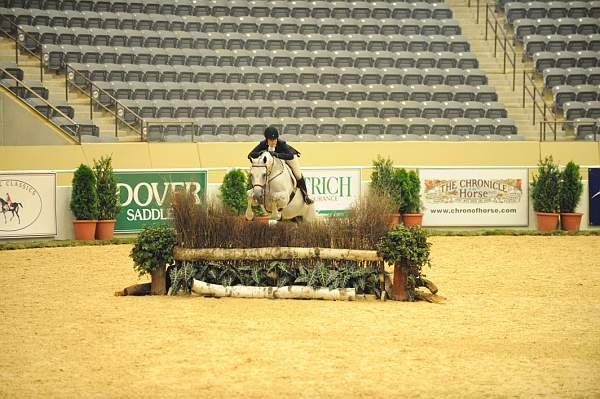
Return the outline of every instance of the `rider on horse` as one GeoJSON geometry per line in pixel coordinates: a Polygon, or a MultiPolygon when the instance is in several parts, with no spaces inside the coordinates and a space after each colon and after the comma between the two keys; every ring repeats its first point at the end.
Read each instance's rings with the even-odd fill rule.
{"type": "Polygon", "coordinates": [[[265,129],[264,134],[265,140],[263,140],[249,153],[248,158],[256,158],[264,151],[269,151],[271,155],[285,161],[292,171],[297,182],[297,186],[303,194],[304,202],[308,205],[312,204],[313,200],[308,195],[305,180],[300,170],[300,166],[298,158],[300,154],[298,151],[284,141],[280,139],[278,130],[274,127],[270,126],[265,129]]]}

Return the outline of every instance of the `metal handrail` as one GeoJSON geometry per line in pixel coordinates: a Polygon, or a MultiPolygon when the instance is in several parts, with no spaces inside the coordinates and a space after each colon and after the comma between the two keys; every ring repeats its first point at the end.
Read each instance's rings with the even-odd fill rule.
{"type": "MultiPolygon", "coordinates": [[[[527,71],[523,71],[523,82],[522,105],[524,109],[526,105],[526,95],[527,93],[532,100],[533,117],[532,122],[535,127],[537,111],[539,112],[543,118],[543,122],[552,122],[551,127],[556,140],[557,129],[556,122],[557,124],[556,116],[553,109],[545,100],[543,94],[536,86],[532,73],[527,73],[527,71]],[[550,110],[552,117],[552,121],[547,118],[548,110],[550,110]],[[541,106],[539,103],[539,99],[541,99],[541,106]],[[531,87],[528,87],[527,83],[529,83],[531,87]]],[[[546,136],[546,129],[547,123],[545,123],[540,125],[540,141],[544,141],[546,136]]]]}
{"type": "MultiPolygon", "coordinates": [[[[0,21],[5,20],[9,22],[10,26],[15,27],[15,31],[17,36],[15,37],[10,33],[1,28],[2,24],[0,22],[0,32],[2,33],[15,42],[15,61],[18,66],[19,63],[19,48],[20,44],[19,35],[23,35],[23,38],[30,38],[35,41],[39,43],[35,38],[25,31],[19,32],[20,28],[9,19],[4,16],[5,15],[0,14],[0,21]]],[[[40,81],[43,82],[44,74],[43,48],[41,50],[42,54],[38,55],[33,51],[22,45],[22,49],[26,50],[28,54],[32,56],[37,59],[38,59],[40,67],[40,81]]]]}
{"type": "MultiPolygon", "coordinates": [[[[66,76],[65,91],[65,98],[68,102],[68,85],[70,84],[77,88],[90,99],[90,119],[93,119],[93,105],[99,106],[111,114],[115,117],[115,136],[118,137],[118,124],[120,122],[139,134],[143,142],[143,133],[142,129],[143,123],[143,119],[113,96],[99,87],[92,81],[67,63],[64,63],[66,76]],[[101,95],[107,97],[114,106],[114,111],[95,99],[93,95],[94,91],[98,93],[98,97],[101,95]],[[119,114],[121,111],[123,116],[127,112],[134,116],[140,127],[138,128],[125,120],[119,114]],[[74,83],[75,79],[69,79],[69,72],[73,72],[73,77],[77,76],[85,82],[85,88],[74,83]]],[[[0,21],[5,20],[9,22],[10,26],[14,28],[17,33],[17,38],[13,37],[10,33],[0,29],[0,31],[15,41],[16,47],[16,60],[18,65],[18,57],[19,47],[23,48],[30,54],[39,60],[41,73],[43,74],[44,61],[44,45],[33,36],[27,32],[23,30],[11,20],[0,14],[0,21]],[[35,53],[20,43],[20,41],[25,41],[25,37],[29,39],[40,49],[41,55],[35,53]],[[23,40],[19,40],[19,35],[23,35],[23,40]]]]}
{"type": "MultiPolygon", "coordinates": [[[[557,125],[574,124],[576,121],[560,121],[554,120],[552,121],[539,121],[540,127],[540,132],[544,131],[543,132],[543,136],[544,142],[546,139],[546,132],[545,125],[549,125],[554,126],[554,141],[558,140],[556,134],[557,125]]],[[[598,135],[598,131],[600,127],[600,122],[598,121],[593,123],[595,127],[594,130],[594,141],[598,141],[600,139],[600,135],[598,135]]]]}
{"type": "MultiPolygon", "coordinates": [[[[77,127],[77,136],[79,144],[81,144],[81,135],[80,131],[79,124],[50,103],[27,85],[17,77],[13,75],[4,68],[0,66],[0,71],[5,75],[16,82],[18,87],[23,87],[35,97],[40,100],[46,105],[50,107],[53,111],[61,117],[67,120],[77,127]]],[[[25,104],[31,108],[46,119],[47,121],[51,121],[49,116],[44,114],[38,110],[26,101],[21,97],[13,93],[21,102],[25,104]]],[[[57,126],[68,134],[70,133],[63,128],[59,126],[57,126]]],[[[6,88],[9,92],[13,92],[7,88],[6,88]]]]}
{"type": "Polygon", "coordinates": [[[508,36],[502,25],[499,21],[492,8],[493,5],[486,4],[485,39],[487,42],[488,38],[488,27],[492,28],[492,32],[494,33],[494,58],[496,58],[498,45],[499,43],[503,51],[503,74],[506,74],[507,62],[508,61],[512,67],[512,91],[515,91],[516,87],[516,51],[514,47],[508,39],[508,36]]]}

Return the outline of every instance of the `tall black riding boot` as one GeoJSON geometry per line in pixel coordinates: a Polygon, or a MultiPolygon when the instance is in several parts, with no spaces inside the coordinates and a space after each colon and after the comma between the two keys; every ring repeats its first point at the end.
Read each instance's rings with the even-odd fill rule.
{"type": "Polygon", "coordinates": [[[314,202],[308,195],[306,184],[304,177],[303,177],[297,181],[297,186],[301,191],[303,196],[304,202],[308,205],[312,204],[314,202]]]}

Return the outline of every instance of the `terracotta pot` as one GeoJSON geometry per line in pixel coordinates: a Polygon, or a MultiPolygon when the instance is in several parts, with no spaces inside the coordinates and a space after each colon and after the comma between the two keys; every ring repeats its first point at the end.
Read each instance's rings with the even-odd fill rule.
{"type": "Polygon", "coordinates": [[[557,213],[552,213],[536,212],[537,220],[538,230],[543,231],[552,231],[557,230],[558,226],[559,214],[557,213]]]}
{"type": "Polygon", "coordinates": [[[73,220],[74,231],[75,239],[78,240],[94,240],[95,233],[97,221],[95,220],[73,220]]]}
{"type": "Polygon", "coordinates": [[[572,231],[574,232],[579,231],[582,215],[581,213],[561,213],[560,214],[562,229],[568,231],[572,231]]]}
{"type": "Polygon", "coordinates": [[[400,224],[402,216],[398,213],[392,213],[390,216],[390,222],[389,227],[392,228],[400,224]]]}
{"type": "Polygon", "coordinates": [[[270,216],[255,216],[253,220],[257,222],[263,223],[267,223],[268,225],[270,218],[270,216]]]}
{"type": "Polygon", "coordinates": [[[99,240],[112,240],[113,236],[115,224],[115,220],[98,220],[95,236],[99,240]]]}
{"type": "Polygon", "coordinates": [[[406,227],[411,227],[409,226],[417,225],[421,226],[422,224],[423,215],[422,213],[418,213],[416,214],[402,214],[403,222],[406,227]]]}
{"type": "Polygon", "coordinates": [[[394,265],[393,284],[393,291],[392,289],[393,300],[404,301],[408,301],[408,295],[406,289],[407,273],[403,272],[401,267],[398,265],[394,265]]]}

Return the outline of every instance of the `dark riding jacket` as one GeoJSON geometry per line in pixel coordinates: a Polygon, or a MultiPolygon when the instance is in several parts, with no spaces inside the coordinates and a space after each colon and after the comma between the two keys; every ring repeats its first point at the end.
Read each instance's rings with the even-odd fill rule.
{"type": "MultiPolygon", "coordinates": [[[[280,139],[278,139],[275,150],[272,155],[283,160],[292,160],[296,155],[299,156],[300,154],[298,151],[284,141],[280,139]]],[[[259,156],[263,151],[268,151],[268,144],[266,140],[262,140],[248,155],[248,158],[255,158],[259,156]]]]}

